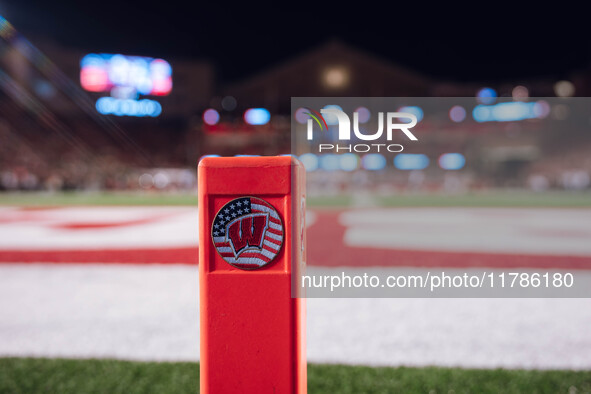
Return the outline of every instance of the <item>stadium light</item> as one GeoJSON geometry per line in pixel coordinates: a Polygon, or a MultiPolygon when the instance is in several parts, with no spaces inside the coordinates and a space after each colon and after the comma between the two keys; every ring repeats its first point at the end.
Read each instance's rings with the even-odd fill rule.
{"type": "Polygon", "coordinates": [[[406,154],[402,153],[394,156],[394,166],[401,170],[421,170],[426,168],[429,164],[429,160],[427,156],[423,154],[406,154]]]}
{"type": "Polygon", "coordinates": [[[466,111],[463,107],[459,105],[455,105],[450,109],[449,114],[450,119],[454,122],[459,123],[465,120],[466,116],[466,111]]]}
{"type": "Polygon", "coordinates": [[[461,169],[465,166],[466,160],[464,156],[460,153],[445,153],[440,156],[438,160],[439,165],[442,169],[449,170],[457,170],[461,169]]]}
{"type": "Polygon", "coordinates": [[[335,171],[340,169],[340,162],[339,155],[333,154],[325,154],[320,156],[319,164],[321,169],[325,170],[326,171],[335,171]]]}
{"type": "Polygon", "coordinates": [[[570,97],[574,95],[575,91],[575,87],[573,83],[569,81],[565,80],[557,82],[554,86],[554,89],[556,96],[561,97],[570,97]]]}
{"type": "Polygon", "coordinates": [[[270,121],[270,117],[271,117],[270,113],[267,109],[263,108],[251,108],[246,110],[244,114],[244,118],[245,122],[251,125],[262,125],[266,124],[270,121]]]}
{"type": "Polygon", "coordinates": [[[317,170],[319,166],[319,163],[318,156],[312,153],[307,153],[300,156],[299,159],[302,163],[307,171],[311,172],[317,170]]]}
{"type": "MultiPolygon", "coordinates": [[[[419,122],[423,119],[424,113],[424,112],[421,107],[415,106],[403,106],[398,109],[398,112],[410,113],[416,116],[417,120],[417,122],[419,122]]],[[[403,121],[406,123],[410,122],[410,118],[408,121],[403,121]]]]}
{"type": "Polygon", "coordinates": [[[500,122],[515,121],[519,121],[527,119],[541,118],[547,116],[546,112],[548,112],[547,103],[543,102],[527,102],[517,101],[515,102],[507,102],[490,105],[477,105],[473,110],[472,114],[475,121],[480,122],[486,122],[495,121],[500,122]]]}
{"type": "Polygon", "coordinates": [[[479,102],[483,104],[493,104],[496,100],[497,96],[497,92],[493,89],[489,87],[484,87],[478,91],[476,96],[478,101],[479,102]]]}
{"type": "Polygon", "coordinates": [[[344,171],[352,171],[357,169],[359,164],[359,159],[357,155],[352,153],[347,153],[340,155],[340,169],[344,171]]]}
{"type": "Polygon", "coordinates": [[[215,125],[219,122],[220,118],[219,112],[214,109],[211,108],[204,111],[203,116],[203,120],[206,124],[211,126],[215,125]]]}
{"type": "Polygon", "coordinates": [[[372,171],[381,170],[385,168],[387,163],[386,159],[383,155],[376,153],[368,154],[363,156],[361,160],[361,164],[364,169],[372,171]]]}

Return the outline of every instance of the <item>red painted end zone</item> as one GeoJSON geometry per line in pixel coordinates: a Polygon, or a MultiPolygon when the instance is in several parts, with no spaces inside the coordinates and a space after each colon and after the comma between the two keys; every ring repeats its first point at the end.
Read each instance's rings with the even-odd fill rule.
{"type": "MultiPolygon", "coordinates": [[[[509,254],[495,254],[437,251],[394,250],[344,247],[336,254],[315,246],[310,242],[309,249],[310,261],[309,265],[314,266],[336,267],[340,266],[355,267],[388,266],[438,267],[461,268],[469,267],[512,268],[520,267],[529,268],[591,269],[591,259],[586,257],[572,256],[523,255],[509,254]]],[[[65,264],[88,263],[115,264],[178,264],[197,265],[198,255],[198,248],[176,248],[170,249],[83,250],[45,251],[0,251],[0,263],[58,263],[65,264]]]]}
{"type": "MultiPolygon", "coordinates": [[[[484,253],[428,250],[384,249],[369,247],[351,247],[344,244],[342,239],[347,228],[339,223],[338,218],[342,211],[326,210],[328,211],[315,211],[316,217],[315,223],[308,228],[308,265],[334,267],[340,266],[357,267],[382,266],[409,266],[462,268],[470,267],[511,268],[519,267],[573,269],[591,269],[591,257],[581,256],[561,256],[534,254],[484,253]]],[[[171,248],[116,248],[65,250],[28,250],[6,249],[0,250],[0,263],[74,263],[185,264],[196,265],[198,260],[198,247],[188,247],[171,248]]]]}
{"type": "Polygon", "coordinates": [[[198,257],[198,248],[194,247],[188,247],[186,248],[154,249],[109,249],[87,250],[37,250],[33,251],[11,250],[0,250],[0,263],[105,263],[150,264],[154,263],[169,264],[176,264],[174,263],[197,265],[198,257]]]}

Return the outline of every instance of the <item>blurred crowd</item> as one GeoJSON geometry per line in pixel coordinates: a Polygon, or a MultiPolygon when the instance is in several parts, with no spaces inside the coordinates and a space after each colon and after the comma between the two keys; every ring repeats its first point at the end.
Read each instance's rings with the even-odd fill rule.
{"type": "MultiPolygon", "coordinates": [[[[23,122],[23,129],[17,131],[5,122],[0,123],[0,191],[78,191],[157,189],[162,190],[188,190],[195,186],[195,169],[190,166],[184,155],[178,155],[182,145],[170,138],[141,138],[142,146],[135,146],[136,149],[124,148],[97,138],[93,133],[88,133],[83,144],[78,144],[74,141],[52,132],[42,132],[26,127],[27,123],[23,122]]],[[[158,133],[147,133],[153,136],[158,133]]]]}
{"type": "MultiPolygon", "coordinates": [[[[79,146],[60,135],[53,133],[44,133],[25,127],[17,132],[4,122],[0,123],[0,191],[46,191],[153,190],[166,191],[183,190],[190,191],[196,189],[196,165],[200,156],[206,153],[224,156],[235,155],[235,151],[221,148],[208,152],[199,152],[195,147],[202,131],[197,127],[189,128],[172,136],[172,129],[163,128],[149,132],[143,129],[127,136],[138,145],[124,148],[87,132],[86,144],[79,146]]],[[[331,195],[371,191],[386,195],[401,192],[439,192],[456,193],[494,188],[525,188],[536,191],[557,190],[585,190],[591,187],[591,146],[580,144],[564,149],[559,149],[553,154],[541,156],[533,161],[493,172],[487,171],[475,162],[476,158],[468,156],[466,166],[460,170],[454,171],[444,170],[438,166],[436,157],[431,157],[431,165],[426,169],[405,171],[393,168],[391,164],[380,170],[370,170],[359,168],[346,171],[317,168],[308,173],[309,190],[311,194],[331,195]]],[[[257,153],[256,148],[241,153],[257,153]]],[[[271,150],[270,154],[284,153],[271,150]]],[[[84,136],[84,131],[76,134],[84,136]]]]}

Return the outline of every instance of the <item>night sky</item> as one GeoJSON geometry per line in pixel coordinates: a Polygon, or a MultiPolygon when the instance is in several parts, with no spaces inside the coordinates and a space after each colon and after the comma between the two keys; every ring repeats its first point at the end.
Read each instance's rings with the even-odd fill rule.
{"type": "Polygon", "coordinates": [[[444,4],[435,9],[427,3],[418,3],[413,7],[402,7],[397,3],[390,3],[397,11],[387,11],[384,4],[376,5],[360,2],[356,8],[331,9],[316,2],[281,3],[281,9],[255,4],[238,8],[222,1],[208,6],[196,1],[189,4],[175,0],[131,3],[119,1],[40,1],[21,0],[12,2],[0,1],[0,12],[22,33],[35,43],[35,37],[46,35],[64,45],[90,52],[113,52],[160,57],[210,60],[215,65],[220,82],[233,82],[257,73],[332,40],[337,39],[379,57],[442,80],[483,82],[510,81],[540,77],[567,78],[572,72],[591,68],[591,41],[584,12],[560,2],[545,10],[540,3],[527,9],[518,7],[513,3],[474,2],[468,10],[444,4]]]}

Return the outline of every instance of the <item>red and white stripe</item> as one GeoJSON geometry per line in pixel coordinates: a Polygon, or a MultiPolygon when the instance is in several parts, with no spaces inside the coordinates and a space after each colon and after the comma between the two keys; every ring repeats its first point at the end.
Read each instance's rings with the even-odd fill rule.
{"type": "Polygon", "coordinates": [[[280,250],[283,242],[284,235],[282,222],[278,214],[272,206],[260,199],[251,199],[251,213],[268,213],[269,220],[268,227],[265,233],[262,250],[251,248],[245,250],[236,258],[230,245],[225,236],[219,237],[212,237],[216,248],[223,259],[234,266],[249,269],[261,267],[269,263],[276,257],[280,250]]]}

